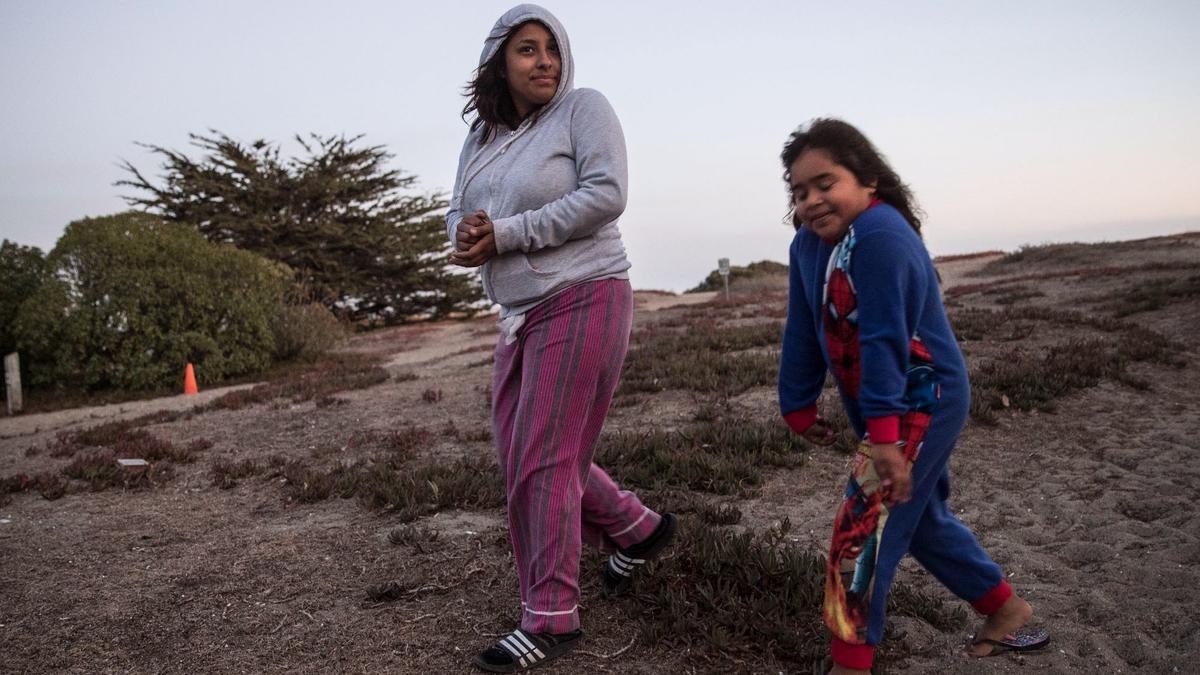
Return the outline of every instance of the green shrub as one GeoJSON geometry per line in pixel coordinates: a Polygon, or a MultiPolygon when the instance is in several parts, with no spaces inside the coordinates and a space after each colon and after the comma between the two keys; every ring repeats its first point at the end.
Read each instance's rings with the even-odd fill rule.
{"type": "Polygon", "coordinates": [[[37,290],[43,280],[46,262],[43,253],[38,248],[22,246],[5,239],[0,244],[0,356],[13,352],[16,348],[15,336],[12,328],[21,304],[37,290]]]}
{"type": "MultiPolygon", "coordinates": [[[[746,279],[764,276],[770,276],[787,275],[788,271],[787,265],[777,262],[764,260],[751,263],[746,266],[731,266],[729,278],[731,285],[738,279],[746,279]]],[[[724,282],[718,270],[713,270],[706,276],[705,280],[696,286],[684,292],[688,293],[715,291],[724,289],[724,282]]]]}
{"type": "Polygon", "coordinates": [[[185,363],[195,363],[199,378],[210,383],[232,376],[260,371],[270,364],[275,345],[269,324],[282,302],[286,268],[229,246],[211,244],[188,226],[163,222],[147,214],[127,213],[72,222],[46,260],[50,278],[20,307],[15,328],[18,345],[30,356],[32,385],[96,389],[108,387],[139,389],[170,386],[179,382],[185,363]]]}
{"type": "MultiPolygon", "coordinates": [[[[23,302],[35,292],[44,279],[45,267],[45,257],[39,248],[19,245],[6,239],[0,242],[0,358],[17,350],[16,336],[13,328],[17,314],[23,302]]],[[[23,355],[20,361],[20,374],[22,382],[30,382],[29,359],[23,355]]],[[[0,367],[1,375],[4,367],[0,367]]]]}
{"type": "Polygon", "coordinates": [[[271,329],[275,346],[274,355],[277,360],[290,360],[294,359],[311,360],[333,347],[346,338],[346,327],[322,304],[316,302],[299,305],[282,305],[271,321],[271,329]]]}

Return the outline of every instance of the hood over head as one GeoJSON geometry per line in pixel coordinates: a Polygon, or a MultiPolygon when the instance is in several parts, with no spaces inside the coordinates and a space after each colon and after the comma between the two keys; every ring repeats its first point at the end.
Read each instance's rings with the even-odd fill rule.
{"type": "Polygon", "coordinates": [[[534,4],[521,4],[510,9],[499,18],[487,36],[478,62],[481,67],[497,53],[506,38],[514,28],[534,19],[545,25],[554,37],[558,45],[561,62],[559,85],[554,97],[542,108],[544,113],[557,105],[573,88],[573,59],[567,34],[559,20],[545,8],[534,4]]]}

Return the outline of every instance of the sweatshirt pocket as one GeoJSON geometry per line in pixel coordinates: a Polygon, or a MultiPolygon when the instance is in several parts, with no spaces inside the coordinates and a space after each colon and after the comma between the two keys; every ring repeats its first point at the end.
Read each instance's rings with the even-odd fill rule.
{"type": "Polygon", "coordinates": [[[587,258],[589,238],[569,242],[563,246],[544,249],[530,253],[513,252],[498,256],[489,261],[485,275],[494,301],[506,306],[516,306],[533,302],[570,283],[577,278],[583,278],[588,272],[587,258]]]}
{"type": "Polygon", "coordinates": [[[544,248],[530,253],[525,256],[527,266],[532,273],[544,277],[553,277],[567,275],[577,268],[585,255],[591,241],[591,237],[570,241],[561,246],[544,248]]]}

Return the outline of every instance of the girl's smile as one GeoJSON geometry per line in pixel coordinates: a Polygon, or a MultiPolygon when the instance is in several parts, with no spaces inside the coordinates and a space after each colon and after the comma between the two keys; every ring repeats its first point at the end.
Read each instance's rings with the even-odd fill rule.
{"type": "Polygon", "coordinates": [[[841,239],[855,219],[869,207],[875,192],[874,186],[863,186],[853,173],[841,165],[834,162],[828,152],[819,148],[811,148],[803,151],[789,168],[793,207],[802,224],[827,242],[834,243],[841,239]]]}

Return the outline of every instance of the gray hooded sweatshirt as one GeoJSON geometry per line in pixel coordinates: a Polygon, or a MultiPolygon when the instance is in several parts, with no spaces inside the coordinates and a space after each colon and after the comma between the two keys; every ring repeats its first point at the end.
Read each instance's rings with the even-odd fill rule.
{"type": "Polygon", "coordinates": [[[454,245],[456,228],[464,216],[483,209],[493,222],[497,254],[480,268],[484,289],[491,300],[501,305],[501,318],[519,315],[564,289],[583,282],[611,278],[627,278],[628,262],[617,225],[627,199],[627,167],[624,139],[620,124],[609,102],[596,90],[573,88],[573,61],[566,31],[549,11],[534,4],[521,4],[504,13],[487,36],[479,62],[481,66],[493,56],[514,27],[534,19],[546,25],[556,40],[562,62],[558,89],[552,100],[513,130],[500,125],[492,139],[483,142],[483,126],[468,134],[462,149],[447,222],[449,238],[454,245]]]}

